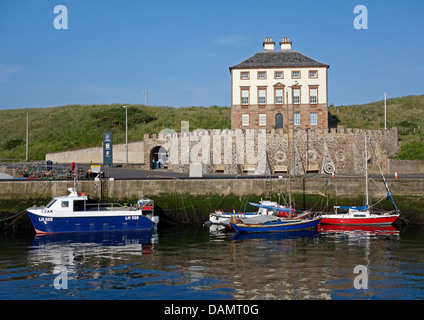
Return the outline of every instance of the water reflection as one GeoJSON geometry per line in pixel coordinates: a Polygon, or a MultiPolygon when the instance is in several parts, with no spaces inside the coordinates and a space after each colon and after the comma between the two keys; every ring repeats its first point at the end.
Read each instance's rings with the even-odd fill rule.
{"type": "Polygon", "coordinates": [[[155,299],[368,299],[382,298],[389,299],[424,297],[421,284],[424,277],[422,232],[410,233],[392,228],[323,228],[319,230],[288,233],[262,234],[236,234],[232,232],[210,232],[207,228],[186,227],[160,230],[159,235],[151,232],[117,232],[52,235],[36,236],[24,252],[21,247],[8,244],[9,252],[26,253],[17,255],[13,262],[0,264],[4,271],[0,284],[23,297],[33,293],[36,298],[53,298],[64,299],[75,298],[118,299],[122,298],[155,299]],[[69,290],[54,290],[52,269],[56,266],[66,266],[69,273],[69,290]],[[354,288],[353,281],[356,275],[353,271],[356,265],[366,266],[370,272],[368,290],[358,290],[354,288]],[[405,296],[405,286],[408,290],[405,296]]]}
{"type": "Polygon", "coordinates": [[[326,233],[333,233],[354,234],[359,233],[364,236],[369,235],[367,236],[376,235],[399,235],[400,231],[396,227],[392,226],[363,226],[341,225],[319,225],[319,231],[326,233]]]}
{"type": "MultiPolygon", "coordinates": [[[[311,299],[364,298],[368,299],[378,295],[382,289],[390,288],[390,278],[399,270],[399,266],[391,252],[397,247],[399,239],[399,230],[393,227],[376,227],[350,228],[333,226],[314,231],[305,231],[289,233],[261,234],[235,234],[231,236],[232,264],[231,268],[235,273],[234,278],[235,292],[234,297],[238,299],[311,299]],[[371,289],[362,291],[354,288],[353,281],[356,275],[353,271],[356,265],[365,265],[372,275],[370,279],[371,289]],[[387,275],[388,267],[394,274],[387,275]]],[[[212,238],[217,237],[218,233],[211,234],[212,238]]]]}
{"type": "Polygon", "coordinates": [[[85,233],[72,233],[62,234],[40,235],[35,236],[28,258],[30,262],[38,263],[47,262],[56,265],[63,265],[70,266],[85,263],[92,257],[99,259],[103,257],[120,260],[129,255],[149,255],[154,253],[154,243],[158,243],[158,236],[150,231],[135,231],[131,232],[107,232],[85,233]]]}
{"type": "Polygon", "coordinates": [[[305,230],[301,231],[290,232],[272,233],[236,233],[231,237],[233,241],[253,240],[253,239],[257,240],[259,239],[269,241],[281,241],[291,239],[297,239],[301,238],[314,237],[318,235],[318,230],[305,230]]]}

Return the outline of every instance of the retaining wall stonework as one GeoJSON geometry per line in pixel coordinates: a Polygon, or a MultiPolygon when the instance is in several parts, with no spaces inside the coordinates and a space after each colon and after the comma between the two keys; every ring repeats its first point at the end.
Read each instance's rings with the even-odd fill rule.
{"type": "MultiPolygon", "coordinates": [[[[281,173],[287,172],[289,165],[289,153],[294,165],[295,174],[299,175],[312,172],[330,174],[334,169],[336,173],[364,173],[364,130],[339,127],[328,129],[305,129],[290,131],[290,145],[295,147],[288,151],[288,138],[283,129],[273,130],[257,129],[213,130],[195,130],[191,132],[145,135],[143,141],[129,144],[129,152],[128,163],[133,164],[142,164],[145,169],[153,169],[152,156],[154,151],[161,147],[168,153],[168,169],[177,172],[189,172],[189,163],[202,163],[202,173],[221,172],[231,174],[239,174],[245,172],[258,174],[281,173]]],[[[399,148],[397,127],[389,130],[367,130],[370,140],[384,172],[387,172],[389,156],[394,155],[399,148]]],[[[57,162],[102,163],[102,147],[88,149],[46,154],[46,160],[57,162]]],[[[113,154],[114,164],[125,163],[126,155],[125,144],[114,145],[113,154]]],[[[375,167],[376,163],[370,143],[368,143],[368,161],[370,168],[375,167]]]]}
{"type": "MultiPolygon", "coordinates": [[[[288,150],[288,136],[282,129],[274,130],[237,129],[233,130],[204,130],[164,135],[144,135],[144,161],[147,166],[150,160],[149,155],[155,147],[162,146],[167,150],[169,158],[169,169],[178,172],[188,172],[189,163],[202,163],[204,174],[219,171],[231,174],[238,174],[244,172],[249,172],[260,174],[287,172],[289,164],[288,158],[294,160],[295,174],[299,175],[311,172],[322,173],[330,173],[334,170],[338,173],[363,173],[365,168],[364,151],[364,129],[347,129],[340,127],[328,130],[320,129],[310,130],[306,129],[290,131],[290,145],[293,146],[293,138],[295,147],[288,150]]],[[[374,148],[368,142],[368,161],[370,168],[377,165],[373,153],[373,149],[385,173],[387,169],[389,156],[395,154],[399,147],[397,127],[389,130],[366,130],[374,148]]]]}
{"type": "MultiPolygon", "coordinates": [[[[264,195],[266,191],[266,180],[254,178],[235,179],[189,179],[137,180],[103,180],[103,186],[102,181],[88,180],[78,180],[78,191],[87,193],[92,198],[100,198],[101,188],[107,185],[108,198],[113,199],[142,198],[146,196],[159,196],[163,194],[187,193],[193,195],[215,195],[224,196],[232,194],[236,196],[243,197],[248,194],[264,195]]],[[[330,193],[342,198],[362,197],[364,193],[364,178],[328,177],[295,177],[292,186],[293,193],[323,195],[330,193]]],[[[39,180],[0,181],[0,199],[5,200],[22,200],[40,198],[47,199],[68,194],[68,189],[73,186],[74,181],[39,180]]],[[[393,196],[407,195],[414,196],[424,196],[424,179],[397,179],[389,178],[388,182],[393,196]]],[[[288,178],[272,178],[272,191],[275,197],[279,189],[283,194],[288,194],[288,178]]],[[[383,183],[380,178],[372,182],[372,187],[377,191],[373,192],[381,197],[386,194],[383,183]]]]}

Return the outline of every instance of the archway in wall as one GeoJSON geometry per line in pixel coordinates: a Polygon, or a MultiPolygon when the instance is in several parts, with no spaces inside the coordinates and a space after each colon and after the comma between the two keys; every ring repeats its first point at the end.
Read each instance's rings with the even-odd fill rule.
{"type": "Polygon", "coordinates": [[[275,117],[275,129],[280,129],[284,127],[283,115],[281,113],[277,113],[275,117]]]}
{"type": "Polygon", "coordinates": [[[156,146],[151,150],[150,155],[150,169],[167,169],[168,167],[168,153],[164,147],[160,146],[156,146]]]}

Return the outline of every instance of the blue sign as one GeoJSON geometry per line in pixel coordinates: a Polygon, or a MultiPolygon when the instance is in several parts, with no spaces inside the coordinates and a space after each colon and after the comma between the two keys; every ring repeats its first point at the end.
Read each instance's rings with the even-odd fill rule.
{"type": "Polygon", "coordinates": [[[113,151],[112,132],[104,132],[103,135],[103,165],[108,165],[112,166],[113,164],[113,151]]]}

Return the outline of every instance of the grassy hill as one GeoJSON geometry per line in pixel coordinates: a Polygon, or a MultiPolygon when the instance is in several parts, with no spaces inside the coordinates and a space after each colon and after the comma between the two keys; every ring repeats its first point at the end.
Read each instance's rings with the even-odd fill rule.
{"type": "MultiPolygon", "coordinates": [[[[46,153],[98,146],[102,145],[102,135],[104,131],[111,131],[114,135],[114,143],[125,143],[125,110],[121,104],[114,104],[110,105],[71,105],[59,107],[32,109],[0,110],[0,159],[25,159],[26,153],[26,112],[29,111],[29,156],[31,160],[44,160],[46,153]]],[[[167,128],[173,129],[179,132],[181,127],[181,121],[190,120],[190,130],[199,128],[206,129],[216,128],[220,129],[231,128],[230,117],[230,107],[184,107],[180,108],[147,106],[141,105],[128,105],[128,142],[142,140],[145,133],[157,133],[161,130],[167,128]]]]}
{"type": "MultiPolygon", "coordinates": [[[[419,160],[424,160],[424,94],[417,96],[409,96],[398,98],[386,99],[387,128],[395,127],[399,127],[399,136],[401,148],[394,158],[400,159],[419,160]]],[[[384,129],[384,100],[362,105],[338,106],[329,106],[329,121],[330,125],[341,125],[350,128],[384,129]]]]}
{"type": "MultiPolygon", "coordinates": [[[[111,130],[114,134],[114,143],[125,143],[125,111],[122,104],[110,105],[72,105],[49,108],[0,110],[0,159],[25,159],[26,123],[26,112],[29,111],[29,155],[31,160],[44,160],[46,153],[98,146],[102,145],[102,132],[111,130]]],[[[223,129],[231,127],[230,118],[230,107],[188,107],[176,108],[164,106],[160,107],[139,105],[128,105],[128,137],[130,141],[142,140],[145,133],[157,133],[161,130],[167,128],[173,129],[179,132],[181,121],[190,121],[190,131],[198,128],[207,129],[223,129]]],[[[402,146],[396,157],[402,159],[417,159],[424,160],[424,143],[421,131],[424,126],[424,95],[387,99],[387,128],[398,126],[400,140],[402,146]]],[[[341,125],[352,128],[384,129],[384,101],[378,101],[369,104],[345,106],[329,106],[329,119],[330,125],[341,125]]]]}

